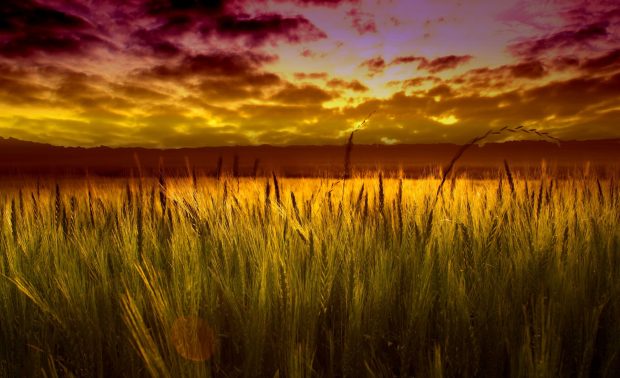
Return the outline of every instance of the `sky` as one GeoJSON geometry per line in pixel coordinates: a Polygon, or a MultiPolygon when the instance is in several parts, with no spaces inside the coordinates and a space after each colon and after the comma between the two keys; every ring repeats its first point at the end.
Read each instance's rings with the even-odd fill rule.
{"type": "Polygon", "coordinates": [[[571,1],[567,0],[201,0],[82,0],[4,0],[0,5],[0,136],[70,146],[137,146],[165,148],[229,145],[301,145],[342,144],[353,129],[372,114],[355,136],[355,143],[462,143],[492,128],[522,125],[544,131],[562,140],[620,138],[620,3],[616,0],[571,1]]]}

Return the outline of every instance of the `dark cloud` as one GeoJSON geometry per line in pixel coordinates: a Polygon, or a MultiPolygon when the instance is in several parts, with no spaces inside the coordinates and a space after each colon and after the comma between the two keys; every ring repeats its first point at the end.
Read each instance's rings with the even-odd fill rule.
{"type": "Polygon", "coordinates": [[[553,114],[563,116],[572,116],[586,112],[594,106],[615,106],[620,95],[620,73],[609,77],[598,77],[584,76],[564,81],[558,81],[550,83],[546,85],[524,91],[523,96],[529,108],[542,107],[541,112],[548,115],[553,114]]]}
{"type": "Polygon", "coordinates": [[[442,80],[437,77],[433,76],[427,76],[423,77],[419,77],[408,79],[402,82],[402,88],[416,87],[421,85],[427,82],[437,83],[441,81],[442,80]]]}
{"type": "Polygon", "coordinates": [[[262,99],[265,95],[265,91],[281,83],[281,79],[277,75],[270,73],[248,73],[237,77],[213,78],[208,78],[201,80],[200,84],[195,87],[200,95],[211,102],[228,101],[236,101],[246,99],[262,99]]]}
{"type": "Polygon", "coordinates": [[[531,60],[509,65],[504,65],[497,67],[485,67],[473,69],[466,72],[449,80],[450,83],[460,85],[462,89],[471,90],[504,90],[514,85],[516,79],[523,79],[532,80],[539,79],[548,75],[548,71],[544,64],[538,60],[531,60]]]}
{"type": "Polygon", "coordinates": [[[395,65],[413,63],[418,63],[417,68],[420,70],[426,70],[432,73],[437,73],[446,70],[455,68],[460,65],[467,63],[472,59],[472,55],[447,55],[449,56],[444,56],[433,59],[429,59],[425,57],[415,56],[402,56],[394,58],[390,63],[390,65],[395,65]]]}
{"type": "Polygon", "coordinates": [[[144,70],[136,72],[136,76],[142,76],[173,80],[185,78],[198,75],[210,77],[235,76],[244,76],[258,71],[263,64],[274,62],[277,58],[273,56],[259,53],[245,52],[246,53],[223,52],[216,52],[207,54],[200,54],[192,56],[186,56],[180,62],[171,64],[163,64],[144,70]]]}
{"type": "Polygon", "coordinates": [[[544,65],[539,61],[536,60],[532,61],[520,63],[514,65],[508,66],[512,76],[516,78],[521,78],[536,79],[544,77],[547,73],[544,65]]]}
{"type": "Polygon", "coordinates": [[[408,95],[400,91],[386,99],[373,99],[352,108],[345,108],[343,112],[346,118],[363,117],[367,111],[378,110],[371,121],[356,137],[359,143],[375,143],[383,138],[393,139],[403,143],[418,142],[438,142],[443,139],[454,142],[463,142],[493,127],[526,123],[539,129],[548,131],[555,136],[568,139],[582,138],[620,137],[620,130],[612,126],[617,124],[619,112],[615,110],[620,92],[620,74],[607,77],[593,77],[586,75],[573,79],[548,83],[530,89],[510,90],[494,94],[466,93],[445,83],[427,90],[408,95]],[[454,125],[443,125],[432,118],[454,116],[457,121],[454,125]],[[442,96],[438,101],[434,96],[442,96]]]}
{"type": "Polygon", "coordinates": [[[246,14],[229,14],[218,17],[213,23],[209,23],[202,27],[201,31],[204,36],[208,36],[215,35],[221,38],[242,38],[251,46],[258,46],[263,44],[268,41],[272,41],[282,39],[290,43],[297,43],[318,40],[328,36],[303,16],[285,17],[279,14],[270,13],[252,17],[246,14]]]}
{"type": "Polygon", "coordinates": [[[109,45],[101,37],[96,29],[87,21],[79,16],[32,1],[26,0],[22,1],[8,1],[0,5],[0,56],[11,58],[29,58],[39,54],[80,54],[95,46],[105,46],[109,45]]]}
{"type": "Polygon", "coordinates": [[[326,85],[331,88],[346,89],[351,90],[357,92],[365,92],[370,89],[357,80],[347,81],[335,78],[328,81],[326,85]]]}
{"type": "Polygon", "coordinates": [[[304,48],[300,54],[302,57],[309,58],[321,58],[326,56],[328,54],[324,53],[319,53],[315,51],[311,50],[307,48],[304,48]]]}
{"type": "Polygon", "coordinates": [[[169,98],[168,95],[151,87],[148,87],[139,83],[126,82],[124,83],[117,83],[111,84],[111,88],[114,92],[131,99],[136,99],[152,101],[159,101],[164,100],[169,98]]]}
{"type": "Polygon", "coordinates": [[[286,104],[320,104],[330,100],[334,97],[324,90],[314,85],[309,85],[299,86],[289,85],[271,97],[271,100],[286,104]]]}
{"type": "Polygon", "coordinates": [[[323,6],[333,7],[338,6],[345,3],[357,3],[361,0],[275,0],[281,2],[290,2],[308,6],[308,5],[323,6]]]}
{"type": "Polygon", "coordinates": [[[375,22],[371,13],[364,12],[356,8],[352,8],[351,10],[347,12],[347,17],[351,19],[352,25],[355,30],[361,35],[368,33],[377,33],[377,27],[375,22]]]}
{"type": "Polygon", "coordinates": [[[414,56],[401,56],[393,59],[390,63],[390,65],[406,64],[410,63],[426,61],[427,59],[422,57],[414,56]]]}
{"type": "Polygon", "coordinates": [[[138,78],[156,79],[180,85],[211,102],[234,101],[251,98],[259,99],[264,97],[266,91],[271,88],[279,86],[282,82],[281,78],[274,73],[266,72],[262,69],[262,65],[275,61],[275,57],[263,54],[246,52],[244,53],[221,52],[209,54],[201,54],[193,56],[187,56],[179,61],[169,64],[162,64],[148,69],[135,72],[133,77],[138,78]]]}
{"type": "Polygon", "coordinates": [[[248,14],[244,11],[251,3],[244,0],[154,0],[143,2],[107,0],[99,3],[43,2],[25,0],[3,2],[0,6],[0,56],[11,58],[36,58],[40,56],[77,55],[86,58],[93,48],[102,47],[116,51],[120,49],[140,56],[167,59],[177,57],[194,49],[184,46],[183,37],[190,33],[204,39],[214,36],[219,44],[224,40],[241,40],[252,48],[268,42],[300,43],[325,38],[326,34],[302,15],[285,16],[277,13],[248,14]],[[118,32],[127,35],[128,39],[118,38],[118,32]],[[117,45],[121,40],[125,45],[117,45]]]}
{"type": "Polygon", "coordinates": [[[153,15],[172,14],[177,14],[185,12],[197,12],[207,14],[219,14],[224,11],[225,7],[229,4],[233,3],[233,1],[221,0],[152,0],[147,2],[146,3],[146,9],[148,13],[153,15]]]}
{"type": "Polygon", "coordinates": [[[583,26],[575,29],[573,28],[563,30],[543,37],[530,39],[519,42],[509,46],[509,50],[516,56],[531,57],[535,57],[543,54],[551,50],[572,47],[583,47],[594,41],[605,38],[609,35],[608,30],[609,25],[608,21],[601,21],[595,23],[583,26]]]}
{"type": "Polygon", "coordinates": [[[578,67],[580,64],[580,59],[575,56],[559,56],[554,58],[553,58],[550,64],[552,68],[559,71],[563,71],[567,69],[578,67]]]}
{"type": "Polygon", "coordinates": [[[263,127],[272,119],[276,130],[278,127],[285,128],[290,127],[290,123],[296,123],[306,118],[314,117],[327,111],[319,104],[283,104],[248,104],[240,106],[240,112],[246,115],[254,126],[248,125],[248,130],[254,131],[265,130],[271,130],[270,127],[263,127]]]}
{"type": "Polygon", "coordinates": [[[445,84],[440,84],[428,90],[427,95],[433,97],[437,96],[444,97],[450,97],[453,95],[453,91],[451,87],[449,85],[445,84]]]}
{"type": "Polygon", "coordinates": [[[310,79],[319,79],[324,80],[328,78],[328,74],[325,72],[314,72],[310,73],[298,72],[294,74],[294,77],[299,80],[310,79]]]}
{"type": "Polygon", "coordinates": [[[468,55],[459,56],[455,55],[450,55],[446,56],[440,57],[430,60],[422,60],[418,66],[418,69],[428,70],[431,73],[435,73],[450,69],[453,69],[460,65],[464,64],[468,62],[472,59],[472,56],[468,55]]]}
{"type": "Polygon", "coordinates": [[[140,29],[132,34],[131,43],[132,46],[135,50],[137,47],[138,52],[143,52],[147,55],[154,56],[160,58],[171,58],[182,55],[183,51],[178,44],[169,41],[160,33],[145,29],[140,29]]]}
{"type": "Polygon", "coordinates": [[[0,77],[0,102],[5,104],[16,105],[28,105],[44,103],[45,95],[49,94],[49,88],[27,81],[27,80],[4,77],[0,77]]]}
{"type": "Polygon", "coordinates": [[[225,1],[166,1],[153,1],[147,5],[146,14],[158,19],[157,26],[147,30],[148,39],[138,35],[140,42],[153,42],[153,51],[169,54],[174,52],[168,41],[170,37],[177,37],[185,33],[194,32],[205,38],[214,37],[219,41],[223,39],[239,39],[245,42],[249,47],[255,47],[270,42],[284,41],[290,43],[299,43],[326,38],[326,34],[302,15],[286,16],[277,13],[249,14],[244,11],[248,1],[233,0],[225,1]]]}
{"type": "Polygon", "coordinates": [[[581,69],[589,72],[593,72],[610,71],[620,69],[620,49],[615,49],[605,54],[585,60],[581,65],[581,69]]]}
{"type": "Polygon", "coordinates": [[[367,60],[366,60],[360,64],[360,67],[364,67],[368,69],[368,72],[370,76],[371,76],[375,75],[384,71],[386,67],[387,66],[385,61],[382,57],[378,56],[377,57],[371,58],[367,60]]]}

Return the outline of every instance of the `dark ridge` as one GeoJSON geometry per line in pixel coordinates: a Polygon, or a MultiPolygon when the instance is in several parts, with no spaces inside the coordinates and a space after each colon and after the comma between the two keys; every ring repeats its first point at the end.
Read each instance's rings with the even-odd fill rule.
{"type": "MultiPolygon", "coordinates": [[[[138,175],[137,158],[143,175],[158,175],[160,159],[167,174],[187,176],[188,164],[200,175],[217,175],[218,161],[222,158],[221,175],[229,175],[235,173],[241,177],[270,175],[275,171],[280,176],[294,177],[301,176],[327,176],[342,177],[344,145],[308,146],[274,146],[270,145],[211,147],[168,149],[91,147],[60,147],[47,144],[0,138],[0,175],[84,175],[117,176],[138,175]],[[254,167],[258,158],[260,166],[254,167]]],[[[549,168],[561,174],[589,164],[591,170],[601,173],[618,169],[620,161],[620,139],[582,141],[565,141],[558,145],[544,141],[516,141],[472,146],[462,157],[455,168],[454,174],[466,173],[470,177],[482,177],[503,169],[503,161],[508,160],[515,174],[538,171],[543,160],[549,168]]],[[[356,145],[350,154],[352,176],[381,168],[387,177],[402,173],[406,177],[417,177],[438,174],[439,167],[445,166],[460,146],[456,144],[443,143],[439,144],[356,145]]]]}

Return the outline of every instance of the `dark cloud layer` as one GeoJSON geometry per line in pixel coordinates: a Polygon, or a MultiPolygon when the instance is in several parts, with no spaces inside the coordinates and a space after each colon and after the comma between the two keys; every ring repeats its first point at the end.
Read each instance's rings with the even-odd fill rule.
{"type": "Polygon", "coordinates": [[[266,90],[279,86],[283,81],[278,75],[264,70],[262,65],[275,61],[277,57],[256,53],[246,53],[218,52],[209,54],[202,54],[186,57],[174,64],[162,64],[145,70],[141,70],[134,73],[135,78],[154,79],[177,85],[183,85],[211,102],[234,101],[253,98],[258,99],[263,98],[266,90]]]}
{"type": "Polygon", "coordinates": [[[472,55],[463,55],[459,56],[455,55],[449,55],[431,59],[425,57],[415,56],[402,56],[394,58],[389,65],[405,64],[418,62],[417,68],[420,70],[426,70],[431,73],[435,73],[455,68],[460,65],[467,63],[472,59],[472,55]]]}
{"type": "Polygon", "coordinates": [[[600,72],[611,71],[620,69],[620,49],[616,49],[609,52],[599,56],[590,58],[586,60],[581,64],[581,68],[586,71],[591,72],[600,72]]]}
{"type": "Polygon", "coordinates": [[[574,29],[568,29],[560,31],[544,37],[531,39],[520,42],[510,46],[509,48],[512,53],[518,56],[531,57],[535,57],[555,49],[579,46],[578,47],[586,46],[594,41],[605,38],[609,35],[608,30],[609,24],[606,20],[574,29]]]}
{"type": "Polygon", "coordinates": [[[107,46],[106,42],[88,21],[76,15],[28,0],[3,2],[0,6],[0,56],[11,58],[28,58],[42,54],[77,54],[95,46],[107,46]]]}
{"type": "Polygon", "coordinates": [[[277,14],[262,14],[254,17],[244,14],[230,14],[219,17],[213,23],[202,27],[201,31],[203,35],[208,36],[215,35],[220,38],[243,38],[251,46],[258,46],[263,44],[269,40],[283,39],[290,43],[298,43],[306,41],[311,41],[326,38],[326,34],[315,26],[303,16],[287,17],[277,14]]]}
{"type": "Polygon", "coordinates": [[[357,80],[347,81],[340,79],[335,78],[327,81],[326,85],[331,88],[344,89],[351,90],[357,92],[365,92],[370,89],[357,80]]]}
{"type": "MultiPolygon", "coordinates": [[[[188,33],[199,34],[206,44],[211,39],[241,40],[251,48],[270,42],[300,43],[326,38],[327,34],[302,15],[285,15],[273,12],[248,15],[244,9],[248,2],[237,0],[224,1],[220,0],[155,0],[144,2],[121,2],[114,0],[103,0],[99,3],[81,4],[49,2],[45,4],[31,0],[3,2],[0,6],[0,56],[11,58],[29,58],[45,55],[53,56],[68,54],[86,56],[91,48],[100,47],[115,50],[123,47],[113,42],[113,30],[129,36],[127,49],[143,56],[165,59],[178,56],[188,52],[181,40],[188,33]]],[[[320,5],[319,1],[306,3],[320,5]]],[[[326,2],[331,5],[339,2],[326,2]]]]}
{"type": "Polygon", "coordinates": [[[418,66],[418,69],[426,70],[431,73],[435,73],[450,69],[453,69],[460,65],[464,64],[468,62],[473,58],[469,55],[460,56],[452,55],[446,56],[440,57],[430,60],[423,58],[418,66]]]}
{"type": "Polygon", "coordinates": [[[333,95],[318,87],[313,85],[309,85],[299,86],[289,85],[271,97],[272,100],[286,104],[320,104],[332,99],[333,95]]]}
{"type": "Polygon", "coordinates": [[[198,75],[211,77],[216,76],[246,76],[258,71],[262,65],[275,61],[277,57],[270,55],[246,52],[242,53],[226,52],[214,52],[207,54],[200,54],[192,56],[185,56],[179,63],[173,64],[165,63],[142,71],[136,72],[136,75],[164,79],[183,79],[189,76],[198,75]]]}

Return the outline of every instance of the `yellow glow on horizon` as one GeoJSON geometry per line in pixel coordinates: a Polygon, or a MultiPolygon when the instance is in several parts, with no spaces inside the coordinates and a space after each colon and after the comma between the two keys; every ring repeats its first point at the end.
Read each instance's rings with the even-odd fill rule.
{"type": "Polygon", "coordinates": [[[25,106],[21,106],[15,105],[7,106],[3,104],[0,104],[0,111],[5,118],[20,118],[36,120],[47,119],[53,119],[73,121],[83,121],[84,119],[80,117],[73,111],[69,109],[59,108],[25,106]]]}
{"type": "Polygon", "coordinates": [[[458,122],[459,120],[457,117],[451,114],[446,116],[444,115],[436,117],[432,116],[429,118],[444,125],[452,125],[458,122]]]}

